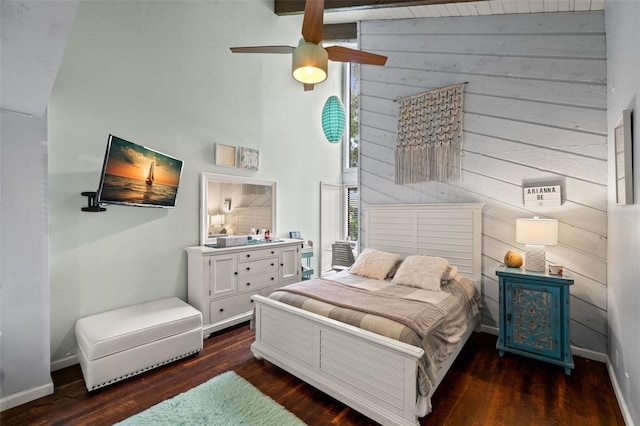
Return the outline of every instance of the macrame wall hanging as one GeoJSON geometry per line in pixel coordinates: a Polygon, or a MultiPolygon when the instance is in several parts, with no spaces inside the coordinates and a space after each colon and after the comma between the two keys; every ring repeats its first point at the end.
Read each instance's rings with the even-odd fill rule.
{"type": "Polygon", "coordinates": [[[465,82],[429,91],[399,99],[398,130],[396,152],[395,184],[405,184],[437,180],[443,182],[461,179],[461,155],[463,132],[463,95],[465,82]]]}

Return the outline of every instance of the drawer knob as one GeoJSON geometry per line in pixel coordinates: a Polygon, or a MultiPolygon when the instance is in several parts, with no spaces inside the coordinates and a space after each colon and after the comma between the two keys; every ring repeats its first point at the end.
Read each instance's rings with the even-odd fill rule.
{"type": "Polygon", "coordinates": [[[276,264],[272,263],[271,262],[271,266],[274,266],[276,264]]]}
{"type": "Polygon", "coordinates": [[[254,300],[252,299],[250,299],[250,303],[254,303],[254,300]]]}
{"type": "Polygon", "coordinates": [[[225,310],[222,308],[220,308],[219,311],[222,312],[225,310]]]}
{"type": "Polygon", "coordinates": [[[275,254],[275,252],[273,251],[271,251],[271,254],[275,254]]]}
{"type": "Polygon", "coordinates": [[[238,275],[238,274],[237,270],[235,273],[234,271],[234,275],[238,275]]]}
{"type": "Polygon", "coordinates": [[[250,254],[246,254],[246,256],[248,259],[251,255],[250,254]]]}
{"type": "Polygon", "coordinates": [[[283,266],[285,264],[281,263],[280,266],[283,266]]]}
{"type": "Polygon", "coordinates": [[[247,286],[251,286],[250,285],[249,281],[248,283],[246,283],[247,286]]]}
{"type": "Polygon", "coordinates": [[[249,271],[250,269],[250,267],[246,267],[246,270],[249,271]]]}
{"type": "Polygon", "coordinates": [[[273,277],[271,277],[272,282],[274,280],[276,279],[273,277]]]}

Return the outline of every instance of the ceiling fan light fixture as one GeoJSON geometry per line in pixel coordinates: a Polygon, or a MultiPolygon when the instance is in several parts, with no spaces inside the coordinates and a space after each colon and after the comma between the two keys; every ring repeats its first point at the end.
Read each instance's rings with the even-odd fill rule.
{"type": "Polygon", "coordinates": [[[292,68],[292,76],[298,81],[305,84],[315,84],[323,82],[327,78],[328,58],[328,52],[319,44],[311,43],[301,39],[298,45],[293,51],[292,68]]]}

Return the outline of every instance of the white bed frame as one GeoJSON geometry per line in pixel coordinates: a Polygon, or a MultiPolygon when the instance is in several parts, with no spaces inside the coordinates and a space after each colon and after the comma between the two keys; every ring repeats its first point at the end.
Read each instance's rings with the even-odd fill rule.
{"type": "MultiPolygon", "coordinates": [[[[418,425],[418,418],[431,412],[431,397],[474,329],[479,325],[479,315],[438,372],[437,383],[426,398],[418,398],[416,386],[418,361],[424,352],[419,348],[260,296],[254,296],[256,337],[251,347],[255,358],[267,360],[383,425],[418,425]]],[[[481,292],[481,247],[482,203],[447,204],[373,205],[364,207],[364,220],[361,238],[362,246],[397,253],[403,256],[418,254],[446,257],[461,273],[471,279],[481,292]]]]}

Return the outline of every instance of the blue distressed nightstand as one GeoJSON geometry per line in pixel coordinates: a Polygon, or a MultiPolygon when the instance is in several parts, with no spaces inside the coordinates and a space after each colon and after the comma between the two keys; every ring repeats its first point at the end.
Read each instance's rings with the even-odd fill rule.
{"type": "Polygon", "coordinates": [[[574,282],[572,278],[526,271],[524,269],[501,266],[495,271],[499,278],[499,335],[496,347],[502,357],[505,351],[564,366],[566,375],[571,374],[574,364],[570,346],[569,327],[569,314],[570,310],[569,289],[574,282]]]}

